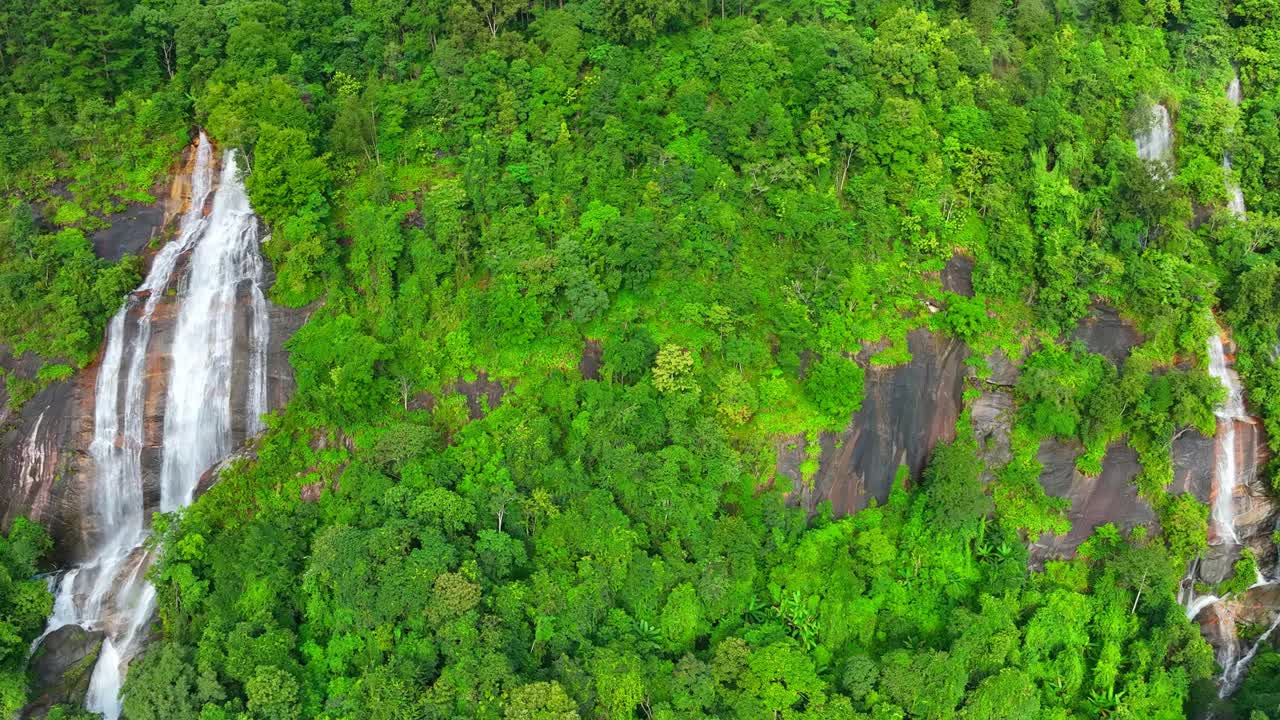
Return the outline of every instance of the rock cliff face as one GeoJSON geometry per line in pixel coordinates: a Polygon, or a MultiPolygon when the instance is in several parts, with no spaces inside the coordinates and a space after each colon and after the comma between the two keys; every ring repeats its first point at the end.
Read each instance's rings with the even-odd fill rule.
{"type": "Polygon", "coordinates": [[[1144,340],[1133,324],[1124,318],[1112,307],[1102,304],[1093,304],[1089,313],[1078,325],[1070,338],[1083,342],[1089,351],[1106,357],[1118,366],[1122,365],[1134,347],[1144,340]]]}
{"type": "Polygon", "coordinates": [[[889,368],[871,367],[866,372],[864,401],[847,428],[839,434],[825,433],[820,436],[821,452],[819,468],[810,485],[801,480],[799,466],[806,453],[804,438],[789,438],[779,457],[778,472],[794,484],[793,501],[812,511],[822,500],[830,500],[837,515],[850,514],[867,506],[872,498],[884,503],[900,465],[908,468],[912,479],[918,478],[936,444],[954,439],[955,424],[963,408],[963,392],[968,369],[964,362],[969,350],[961,343],[924,329],[913,331],[907,338],[912,359],[908,364],[889,368]]]}
{"type": "Polygon", "coordinates": [[[66,560],[79,549],[78,539],[81,534],[83,487],[78,481],[78,468],[91,436],[95,367],[91,366],[66,381],[55,382],[32,398],[7,425],[0,443],[0,527],[6,531],[16,517],[24,515],[43,524],[58,541],[56,551],[59,560],[66,560]]]}
{"type": "Polygon", "coordinates": [[[1202,503],[1207,504],[1211,502],[1214,484],[1216,438],[1206,437],[1194,429],[1188,428],[1175,436],[1171,449],[1172,460],[1174,468],[1174,481],[1168,488],[1169,492],[1176,494],[1191,493],[1202,503]]]}
{"type": "MultiPolygon", "coordinates": [[[[862,351],[856,360],[866,367],[863,403],[843,432],[820,434],[819,467],[809,482],[803,479],[801,468],[809,453],[804,436],[789,436],[778,439],[775,473],[778,480],[791,485],[790,501],[812,512],[822,502],[830,499],[834,514],[846,515],[867,507],[873,498],[880,503],[886,502],[900,466],[909,469],[908,482],[917,481],[937,443],[954,440],[956,423],[963,409],[965,383],[971,372],[965,363],[970,351],[963,343],[925,329],[917,329],[908,334],[908,347],[913,359],[905,365],[890,367],[868,365],[869,350],[862,351]]],[[[973,261],[965,255],[954,255],[937,275],[943,290],[965,296],[974,295],[972,279],[973,261]]]]}
{"type": "MultiPolygon", "coordinates": [[[[45,525],[55,539],[55,560],[62,564],[81,558],[88,519],[86,511],[93,474],[87,448],[92,439],[97,362],[64,381],[53,383],[31,400],[0,428],[0,528],[7,529],[15,517],[24,515],[45,525]]],[[[177,313],[176,295],[171,292],[159,301],[153,315],[144,371],[145,393],[144,440],[141,454],[144,489],[148,507],[157,506],[167,384],[177,313]]],[[[170,236],[173,223],[190,201],[188,157],[176,167],[168,191],[154,207],[132,208],[107,231],[95,237],[95,250],[110,260],[147,245],[153,238],[170,236]]],[[[271,306],[269,312],[271,326],[267,360],[267,401],[271,410],[283,406],[295,386],[284,343],[305,320],[308,311],[271,306]]],[[[232,440],[239,445],[246,437],[246,420],[243,413],[246,384],[242,371],[232,371],[232,440]]],[[[247,344],[249,331],[246,313],[238,313],[235,328],[237,344],[247,344]]],[[[145,299],[136,292],[124,300],[130,305],[130,319],[135,319],[145,299]]],[[[181,258],[177,267],[178,287],[183,285],[189,258],[181,258]]]]}
{"type": "Polygon", "coordinates": [[[1133,480],[1140,468],[1136,452],[1120,441],[1109,446],[1102,462],[1102,473],[1093,477],[1083,475],[1075,467],[1077,458],[1084,450],[1080,446],[1051,440],[1041,443],[1037,458],[1044,467],[1040,480],[1047,494],[1069,499],[1072,504],[1068,513],[1073,528],[1064,536],[1045,535],[1032,548],[1032,557],[1038,559],[1072,556],[1079,544],[1088,538],[1097,526],[1112,522],[1123,529],[1155,524],[1155,515],[1148,503],[1139,497],[1133,480]]]}

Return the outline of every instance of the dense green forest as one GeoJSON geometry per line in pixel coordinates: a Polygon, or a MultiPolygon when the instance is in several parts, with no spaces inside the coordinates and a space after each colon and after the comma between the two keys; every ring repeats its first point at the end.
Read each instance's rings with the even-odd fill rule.
{"type": "MultiPolygon", "coordinates": [[[[0,3],[0,335],[12,351],[42,358],[38,377],[9,377],[12,404],[93,360],[105,321],[139,277],[140,263],[97,260],[86,237],[129,202],[145,202],[197,128],[246,154],[250,200],[269,229],[274,302],[316,309],[289,344],[298,393],[256,442],[256,459],[238,464],[188,510],[156,518],[158,637],[131,669],[123,700],[128,720],[719,718],[1027,719],[1192,717],[1216,701],[1214,654],[1174,597],[1188,559],[1205,546],[1208,510],[1189,495],[1170,495],[1169,438],[1183,426],[1211,433],[1222,390],[1202,369],[1214,311],[1234,331],[1250,396],[1280,448],[1280,366],[1272,359],[1280,306],[1280,3],[1275,0],[736,0],[177,0],[37,0],[0,3]],[[991,350],[1032,348],[1019,381],[1013,459],[986,483],[967,414],[917,482],[901,479],[887,503],[841,519],[787,506],[787,481],[774,473],[777,436],[842,429],[863,400],[863,370],[850,355],[876,342],[872,365],[905,363],[908,331],[926,327],[966,342],[979,378],[991,350]],[[1160,534],[1103,527],[1070,559],[1029,572],[1027,542],[1067,528],[1064,502],[1043,493],[1035,453],[1041,438],[1079,440],[1082,469],[1096,473],[1107,445],[1124,436],[1141,456],[1140,490],[1160,517],[1160,534]],[[1096,299],[1117,307],[1147,338],[1121,367],[1065,339],[1096,299]],[[1158,101],[1174,112],[1178,161],[1166,177],[1136,157],[1133,139],[1158,101]],[[455,386],[483,374],[504,384],[503,402],[475,418],[455,386]],[[944,290],[938,273],[955,253],[974,259],[973,298],[944,290]],[[1250,212],[1246,223],[1226,212],[1222,154],[1229,151],[1250,212]],[[587,339],[602,349],[599,377],[584,377],[577,366],[587,339]],[[1235,67],[1245,90],[1239,110],[1224,95],[1235,67]]],[[[48,541],[24,523],[0,551],[0,713],[22,706],[22,655],[49,607],[30,577],[48,541]]],[[[1264,652],[1226,718],[1280,720],[1279,654],[1264,652]]]]}

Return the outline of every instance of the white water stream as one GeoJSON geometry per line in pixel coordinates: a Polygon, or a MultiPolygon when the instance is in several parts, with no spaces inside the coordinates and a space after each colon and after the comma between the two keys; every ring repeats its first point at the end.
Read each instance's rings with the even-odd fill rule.
{"type": "Polygon", "coordinates": [[[1216,463],[1217,491],[1214,496],[1211,517],[1218,542],[1238,545],[1240,541],[1235,526],[1235,506],[1234,497],[1241,484],[1241,478],[1237,468],[1235,433],[1235,419],[1248,419],[1243,400],[1243,392],[1236,373],[1227,366],[1223,345],[1219,334],[1213,334],[1208,343],[1209,373],[1227,388],[1228,396],[1225,402],[1214,411],[1218,421],[1216,463]]]}
{"type": "Polygon", "coordinates": [[[1173,136],[1169,111],[1163,104],[1154,104],[1151,109],[1147,127],[1135,135],[1138,157],[1152,164],[1151,174],[1158,180],[1167,181],[1172,177],[1173,153],[1173,136]]]}
{"type": "MultiPolygon", "coordinates": [[[[1247,670],[1258,651],[1280,625],[1280,614],[1277,614],[1266,631],[1259,636],[1244,656],[1239,656],[1236,644],[1231,642],[1227,657],[1222,663],[1224,671],[1219,683],[1219,698],[1225,698],[1234,693],[1244,679],[1247,670]]],[[[1246,218],[1246,208],[1241,188],[1232,175],[1232,165],[1230,151],[1224,151],[1222,164],[1226,178],[1229,210],[1238,218],[1246,218]]],[[[1219,513],[1219,503],[1215,500],[1213,513],[1215,522],[1230,522],[1231,542],[1239,544],[1239,539],[1234,526],[1234,502],[1226,502],[1227,512],[1219,513]]],[[[1228,86],[1227,95],[1230,102],[1238,107],[1242,100],[1241,87],[1238,74],[1235,74],[1228,86]]],[[[1228,400],[1228,405],[1238,401],[1241,390],[1233,372],[1228,377],[1225,363],[1222,368],[1224,379],[1235,381],[1234,384],[1226,383],[1231,396],[1228,400]]],[[[1255,581],[1250,589],[1272,583],[1258,568],[1255,581]]],[[[1215,335],[1210,344],[1211,366],[1213,371],[1213,346],[1215,342],[1221,355],[1221,342],[1215,335]]],[[[1231,452],[1221,454],[1230,455],[1230,465],[1233,471],[1235,463],[1234,441],[1229,446],[1231,452]]],[[[1233,491],[1240,482],[1239,478],[1234,478],[1233,491]]],[[[1219,469],[1224,464],[1219,456],[1219,469]]],[[[1234,433],[1234,423],[1227,423],[1232,429],[1234,433]]],[[[1242,402],[1239,411],[1244,412],[1242,402]]],[[[1225,494],[1219,488],[1219,495],[1225,494]]]]}
{"type": "Polygon", "coordinates": [[[225,153],[217,191],[213,191],[212,146],[202,132],[193,164],[190,206],[182,218],[178,235],[159,251],[141,287],[110,322],[96,384],[93,439],[90,448],[94,469],[89,559],[61,577],[46,634],[69,623],[103,631],[106,635],[90,684],[85,707],[111,720],[120,717],[120,690],[128,662],[136,652],[154,610],[155,590],[144,578],[150,561],[143,545],[150,521],[145,513],[141,463],[144,435],[148,349],[155,310],[168,292],[176,292],[177,315],[164,416],[160,509],[168,512],[190,503],[201,474],[231,451],[233,335],[238,292],[248,292],[248,387],[244,410],[249,434],[260,429],[260,416],[266,412],[265,361],[269,323],[262,289],[263,264],[258,252],[257,225],[237,171],[234,151],[225,153]],[[178,263],[191,251],[184,284],[176,288],[178,263]],[[212,212],[206,217],[203,210],[212,191],[212,212]]]}
{"type": "MultiPolygon", "coordinates": [[[[1226,178],[1226,187],[1228,195],[1228,208],[1236,217],[1245,218],[1246,210],[1242,189],[1232,175],[1232,166],[1231,155],[1229,151],[1224,151],[1222,162],[1226,178]]],[[[1237,108],[1241,103],[1242,98],[1240,81],[1237,73],[1232,79],[1228,87],[1227,94],[1229,101],[1237,108]]]]}
{"type": "MultiPolygon", "coordinates": [[[[1243,391],[1236,373],[1227,366],[1225,354],[1220,336],[1215,333],[1209,340],[1210,374],[1221,382],[1228,390],[1228,399],[1215,411],[1218,421],[1218,431],[1215,446],[1216,458],[1215,477],[1216,485],[1211,512],[1211,521],[1214,538],[1210,544],[1236,546],[1241,544],[1235,524],[1235,495],[1245,492],[1243,477],[1236,466],[1235,420],[1248,418],[1243,401],[1243,391]]],[[[1241,657],[1235,639],[1227,643],[1223,656],[1218,658],[1224,670],[1219,685],[1219,696],[1224,698],[1234,692],[1262,642],[1265,642],[1280,621],[1278,616],[1275,624],[1241,657]]],[[[1197,568],[1193,564],[1184,598],[1188,618],[1194,620],[1206,607],[1215,606],[1219,615],[1219,622],[1226,622],[1222,615],[1229,615],[1230,611],[1220,603],[1221,598],[1211,595],[1196,597],[1193,586],[1197,568]]],[[[1269,583],[1259,570],[1252,588],[1269,583]]]]}
{"type": "MultiPolygon", "coordinates": [[[[1215,489],[1211,511],[1212,544],[1238,546],[1242,543],[1236,527],[1235,496],[1246,491],[1237,463],[1235,428],[1237,419],[1249,419],[1243,400],[1243,389],[1235,372],[1228,367],[1220,334],[1215,333],[1208,342],[1209,371],[1228,391],[1228,398],[1215,412],[1218,428],[1215,444],[1215,489]]],[[[1218,659],[1224,669],[1219,682],[1219,698],[1226,698],[1239,687],[1251,662],[1260,648],[1280,626],[1280,615],[1276,616],[1268,628],[1241,657],[1234,631],[1226,634],[1231,638],[1218,659]]],[[[1234,626],[1235,620],[1221,598],[1213,595],[1196,596],[1193,583],[1198,575],[1198,560],[1190,568],[1180,599],[1185,605],[1188,619],[1194,620],[1200,613],[1211,607],[1219,614],[1217,622],[1234,626]]],[[[1243,219],[1247,213],[1241,189],[1233,177],[1230,152],[1224,152],[1222,161],[1228,197],[1228,208],[1235,217],[1243,219]]],[[[1241,88],[1237,74],[1227,87],[1227,97],[1233,105],[1239,106],[1241,102],[1241,88]]],[[[1258,568],[1255,581],[1249,589],[1272,583],[1258,568]]],[[[1143,154],[1143,141],[1138,139],[1139,155],[1145,159],[1152,159],[1143,154]]]]}

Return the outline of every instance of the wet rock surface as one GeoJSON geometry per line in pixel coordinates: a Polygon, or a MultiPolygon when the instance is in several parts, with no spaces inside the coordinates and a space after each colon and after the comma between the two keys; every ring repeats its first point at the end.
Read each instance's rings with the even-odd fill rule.
{"type": "Polygon", "coordinates": [[[1197,568],[1196,579],[1212,586],[1231,577],[1244,548],[1251,549],[1264,576],[1275,577],[1280,563],[1273,535],[1277,528],[1277,509],[1261,470],[1270,456],[1262,424],[1252,418],[1237,418],[1230,420],[1220,418],[1218,436],[1209,439],[1188,429],[1173,442],[1174,481],[1169,488],[1170,492],[1192,492],[1200,501],[1212,507],[1218,492],[1231,492],[1233,525],[1238,542],[1220,536],[1212,520],[1208,532],[1210,545],[1203,554],[1197,568]],[[1229,486],[1219,476],[1218,453],[1233,452],[1235,465],[1240,479],[1238,486],[1229,486]],[[1231,449],[1225,446],[1225,437],[1233,438],[1231,449]],[[1228,421],[1233,432],[1225,432],[1228,421]]]}
{"type": "Polygon", "coordinates": [[[954,439],[955,425],[961,411],[968,368],[964,362],[969,352],[962,343],[920,328],[907,337],[913,360],[899,367],[868,367],[865,379],[865,396],[861,407],[843,433],[822,433],[819,466],[810,486],[800,478],[799,464],[806,455],[804,438],[783,438],[776,469],[778,476],[790,480],[794,489],[791,500],[811,511],[823,500],[830,500],[837,515],[853,513],[867,506],[871,499],[886,501],[899,467],[905,464],[913,479],[918,477],[936,444],[954,439]]]}
{"type": "Polygon", "coordinates": [[[44,638],[37,648],[31,662],[32,680],[30,697],[36,698],[19,713],[21,718],[43,718],[54,705],[65,704],[79,706],[83,704],[89,685],[93,668],[104,639],[104,632],[90,631],[72,623],[57,629],[44,638]]]}
{"type": "Polygon", "coordinates": [[[1273,623],[1280,614],[1280,585],[1270,584],[1252,588],[1240,595],[1209,605],[1194,618],[1207,642],[1214,648],[1215,656],[1221,665],[1226,665],[1234,659],[1242,658],[1255,643],[1254,639],[1273,623]]]}
{"type": "Polygon", "coordinates": [[[0,430],[0,529],[6,530],[18,516],[25,516],[44,525],[59,541],[55,548],[55,561],[67,560],[79,552],[82,533],[85,484],[82,480],[86,469],[87,449],[92,436],[93,367],[68,380],[52,383],[26,403],[0,430]]]}
{"type": "Polygon", "coordinates": [[[1234,565],[1241,555],[1241,547],[1230,543],[1210,544],[1202,554],[1196,566],[1196,578],[1201,582],[1214,586],[1228,579],[1233,575],[1234,565]]]}
{"type": "Polygon", "coordinates": [[[1077,444],[1048,440],[1041,443],[1037,458],[1045,468],[1039,479],[1047,494],[1068,499],[1071,503],[1068,515],[1073,527],[1066,536],[1045,535],[1032,546],[1032,558],[1039,560],[1061,557],[1073,557],[1079,545],[1091,535],[1097,526],[1112,523],[1125,530],[1140,525],[1153,525],[1156,519],[1152,508],[1139,497],[1133,479],[1140,469],[1136,452],[1122,442],[1110,445],[1102,461],[1102,472],[1096,477],[1084,476],[1075,467],[1076,460],[1084,450],[1077,444]]]}

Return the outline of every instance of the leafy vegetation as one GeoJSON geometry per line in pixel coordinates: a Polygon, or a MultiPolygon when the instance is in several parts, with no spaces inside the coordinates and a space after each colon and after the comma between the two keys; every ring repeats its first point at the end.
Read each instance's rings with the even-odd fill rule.
{"type": "MultiPolygon", "coordinates": [[[[0,333],[9,352],[19,356],[29,352],[46,359],[62,359],[82,367],[96,354],[105,320],[118,309],[121,297],[139,283],[138,263],[135,259],[109,266],[97,258],[81,229],[67,228],[50,233],[40,233],[31,206],[17,201],[0,208],[7,211],[7,217],[0,217],[0,333]]],[[[9,405],[18,407],[35,390],[53,380],[67,377],[71,368],[64,364],[44,363],[32,377],[17,375],[7,377],[9,405]]]]}
{"type": "Polygon", "coordinates": [[[96,0],[76,6],[41,0],[28,10],[0,10],[0,188],[10,199],[0,233],[0,331],[14,350],[47,358],[46,382],[90,360],[103,323],[138,277],[134,262],[109,266],[93,258],[84,234],[127,201],[143,200],[195,123],[245,155],[249,196],[272,236],[262,247],[277,273],[274,301],[322,305],[289,343],[299,391],[243,463],[186,512],[156,519],[160,638],[130,672],[124,700],[128,718],[893,718],[1184,718],[1208,687],[1214,657],[1174,599],[1185,561],[1204,546],[1207,510],[1188,495],[1170,495],[1169,439],[1184,427],[1210,432],[1221,390],[1201,369],[1216,306],[1241,345],[1239,364],[1273,439],[1280,444],[1280,370],[1275,362],[1277,161],[1275,3],[844,2],[840,0],[572,0],[562,3],[389,0],[96,0]],[[965,342],[978,363],[996,348],[1025,359],[1007,465],[985,469],[963,416],[954,443],[939,447],[916,489],[897,484],[887,503],[843,519],[787,507],[788,479],[774,472],[776,440],[842,429],[864,402],[864,371],[909,361],[908,333],[926,328],[965,342]],[[1080,445],[1079,470],[1096,475],[1109,444],[1125,439],[1140,455],[1139,493],[1158,511],[1162,534],[1103,526],[1075,557],[1029,573],[1026,541],[1069,530],[1063,501],[1044,494],[1036,450],[1047,438],[1080,445]],[[1067,339],[1099,300],[1136,321],[1145,341],[1120,365],[1067,339]],[[1159,101],[1174,113],[1178,152],[1169,175],[1136,158],[1133,139],[1159,101]],[[504,383],[503,403],[475,420],[454,385],[483,373],[504,383]],[[1227,151],[1251,212],[1246,223],[1224,212],[1227,151]],[[973,260],[972,296],[940,280],[955,255],[973,260]],[[584,346],[599,348],[599,379],[577,373],[584,346]],[[1224,96],[1235,63],[1247,97],[1239,111],[1224,96]]]}
{"type": "Polygon", "coordinates": [[[12,718],[25,705],[27,689],[27,663],[30,646],[43,628],[53,605],[53,599],[43,580],[33,578],[51,547],[50,539],[42,527],[23,518],[17,518],[6,537],[0,537],[0,712],[12,718]]]}

